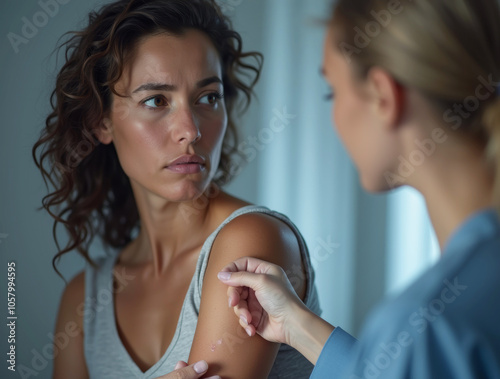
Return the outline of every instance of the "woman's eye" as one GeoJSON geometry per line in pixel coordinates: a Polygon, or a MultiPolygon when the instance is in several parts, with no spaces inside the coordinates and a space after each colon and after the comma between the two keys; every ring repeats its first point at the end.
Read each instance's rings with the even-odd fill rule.
{"type": "Polygon", "coordinates": [[[199,101],[201,104],[214,105],[220,100],[224,97],[219,93],[217,92],[212,92],[214,93],[210,93],[202,97],[199,101]]]}
{"type": "Polygon", "coordinates": [[[168,104],[166,100],[163,96],[154,96],[154,97],[147,99],[143,104],[151,108],[156,108],[165,106],[168,104]]]}

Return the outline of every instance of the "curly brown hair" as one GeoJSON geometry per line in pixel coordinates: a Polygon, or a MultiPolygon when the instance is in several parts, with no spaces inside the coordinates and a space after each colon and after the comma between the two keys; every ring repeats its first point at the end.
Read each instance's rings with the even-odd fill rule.
{"type": "Polygon", "coordinates": [[[90,13],[88,25],[82,30],[68,33],[70,37],[58,49],[65,47],[65,62],[58,74],[55,87],[50,98],[52,111],[46,119],[45,126],[39,139],[33,147],[33,157],[48,188],[50,183],[55,189],[43,198],[42,205],[54,219],[53,234],[58,251],[51,262],[58,275],[57,262],[62,255],[76,249],[90,264],[94,264],[88,253],[89,246],[96,235],[100,236],[105,246],[121,249],[132,240],[132,235],[139,222],[139,215],[129,180],[121,167],[113,144],[108,145],[100,144],[95,135],[111,106],[113,93],[120,96],[113,88],[121,76],[128,57],[141,38],[161,32],[167,32],[174,35],[181,35],[188,29],[196,29],[205,33],[216,47],[221,59],[225,102],[228,114],[228,126],[224,141],[220,162],[214,182],[219,185],[227,183],[233,176],[237,164],[234,160],[237,150],[237,136],[234,115],[237,108],[243,112],[248,108],[255,85],[259,78],[264,56],[257,52],[242,52],[242,39],[214,0],[120,0],[103,6],[99,11],[90,13]],[[69,235],[69,240],[65,247],[60,247],[57,236],[58,223],[64,225],[69,235]],[[254,58],[253,64],[244,62],[246,58],[254,58]]]}

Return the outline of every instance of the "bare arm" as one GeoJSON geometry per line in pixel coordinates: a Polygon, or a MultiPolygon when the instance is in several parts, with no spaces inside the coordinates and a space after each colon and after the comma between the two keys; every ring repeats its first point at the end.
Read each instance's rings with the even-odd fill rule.
{"type": "MultiPolygon", "coordinates": [[[[252,256],[267,260],[280,265],[286,271],[302,269],[299,247],[296,237],[289,227],[273,217],[260,214],[242,215],[229,223],[221,232],[214,243],[204,279],[199,319],[190,355],[189,362],[205,359],[209,364],[208,376],[217,374],[226,379],[250,379],[267,377],[270,371],[279,348],[279,344],[269,342],[258,336],[249,337],[241,327],[231,308],[229,308],[226,293],[228,288],[217,279],[217,272],[231,261],[244,256],[252,256]]],[[[300,297],[304,297],[306,285],[305,281],[299,281],[296,289],[300,297]]]]}
{"type": "Polygon", "coordinates": [[[65,289],[61,299],[55,331],[55,353],[53,379],[64,379],[70,377],[74,379],[88,379],[88,374],[84,357],[83,334],[83,317],[80,311],[84,300],[84,273],[82,272],[72,279],[65,289]]]}

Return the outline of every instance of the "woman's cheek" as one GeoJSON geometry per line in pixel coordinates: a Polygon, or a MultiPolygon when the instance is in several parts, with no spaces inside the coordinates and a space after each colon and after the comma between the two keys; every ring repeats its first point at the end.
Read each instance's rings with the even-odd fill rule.
{"type": "Polygon", "coordinates": [[[345,144],[344,128],[344,119],[342,113],[342,104],[337,103],[333,106],[332,107],[332,118],[336,132],[342,143],[345,144]]]}

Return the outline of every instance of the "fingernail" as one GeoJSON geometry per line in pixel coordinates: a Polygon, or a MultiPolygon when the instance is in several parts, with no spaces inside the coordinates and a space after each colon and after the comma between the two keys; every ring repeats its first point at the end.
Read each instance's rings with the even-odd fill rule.
{"type": "Polygon", "coordinates": [[[219,272],[218,275],[217,275],[220,280],[225,281],[230,279],[231,275],[231,273],[229,272],[219,272]]]}
{"type": "Polygon", "coordinates": [[[248,322],[245,316],[244,315],[240,315],[240,319],[246,324],[244,325],[248,325],[248,322]]]}
{"type": "Polygon", "coordinates": [[[229,308],[232,308],[231,301],[232,303],[232,299],[230,296],[228,299],[228,304],[229,308]]]}
{"type": "Polygon", "coordinates": [[[205,379],[221,379],[221,377],[219,376],[212,376],[208,378],[205,379]]]}
{"type": "Polygon", "coordinates": [[[247,334],[251,337],[251,331],[249,327],[246,327],[245,330],[247,334]]]}
{"type": "Polygon", "coordinates": [[[200,374],[206,372],[208,368],[208,365],[206,361],[200,361],[196,363],[195,363],[193,367],[196,373],[200,374]]]}

